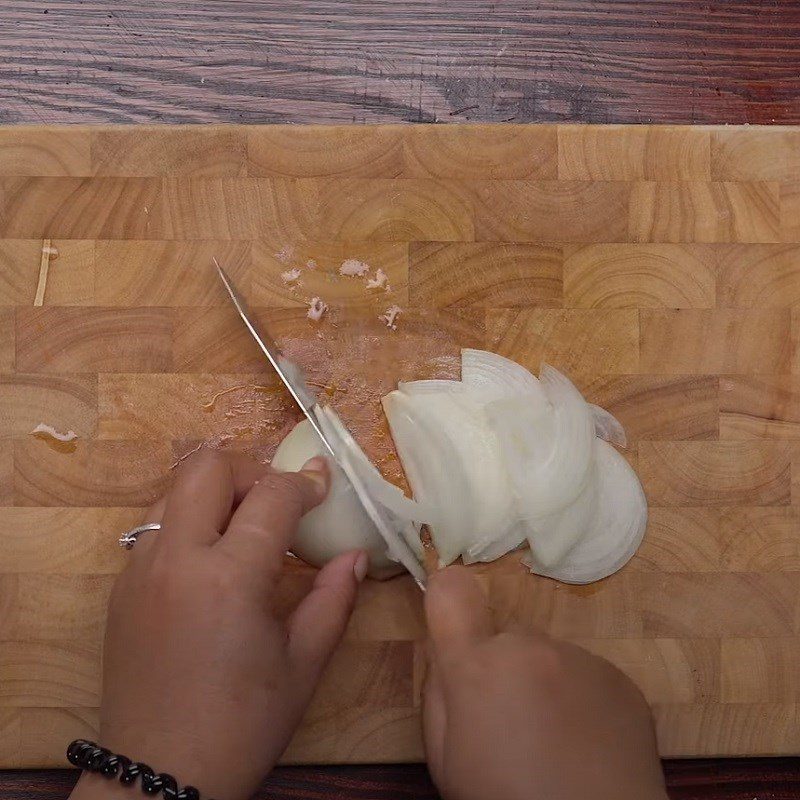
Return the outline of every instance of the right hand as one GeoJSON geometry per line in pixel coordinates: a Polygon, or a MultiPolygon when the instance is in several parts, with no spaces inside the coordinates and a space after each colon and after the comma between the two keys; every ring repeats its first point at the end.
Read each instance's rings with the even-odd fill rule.
{"type": "Polygon", "coordinates": [[[465,567],[450,567],[431,576],[425,602],[429,635],[427,676],[423,708],[425,744],[430,773],[445,800],[620,800],[663,800],[667,797],[649,708],[636,686],[612,664],[574,645],[553,640],[543,633],[496,632],[480,585],[465,567]]]}

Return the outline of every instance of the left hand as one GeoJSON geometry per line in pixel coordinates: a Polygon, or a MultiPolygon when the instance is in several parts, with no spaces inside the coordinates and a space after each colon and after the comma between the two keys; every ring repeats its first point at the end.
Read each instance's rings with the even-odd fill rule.
{"type": "MultiPolygon", "coordinates": [[[[160,532],[143,534],[131,553],[128,566],[118,578],[110,603],[104,657],[104,675],[99,743],[110,750],[174,775],[181,785],[191,784],[215,800],[242,800],[250,796],[281,755],[301,719],[329,657],[342,636],[354,604],[358,583],[367,571],[366,555],[359,550],[339,556],[318,573],[312,590],[284,625],[274,614],[275,587],[300,517],[325,498],[330,478],[324,458],[311,459],[299,473],[279,473],[241,454],[203,451],[184,464],[170,493],[148,518],[162,521],[160,532]]],[[[94,775],[84,774],[72,798],[127,797],[132,791],[94,775]]]]}

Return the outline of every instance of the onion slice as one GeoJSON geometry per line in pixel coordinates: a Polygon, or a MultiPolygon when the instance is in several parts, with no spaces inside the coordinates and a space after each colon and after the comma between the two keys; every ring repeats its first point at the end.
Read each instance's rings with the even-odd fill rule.
{"type": "Polygon", "coordinates": [[[430,522],[433,518],[433,513],[430,508],[413,499],[407,498],[400,488],[386,480],[372,463],[344,425],[338,415],[329,405],[322,410],[326,418],[351,461],[354,470],[375,499],[399,518],[419,522],[430,522]]]}
{"type": "Polygon", "coordinates": [[[588,407],[580,393],[568,379],[552,367],[542,365],[540,381],[548,404],[544,409],[536,408],[527,412],[524,398],[518,398],[504,406],[491,409],[492,421],[499,437],[514,491],[518,499],[521,515],[530,522],[564,509],[576,499],[584,487],[591,460],[594,426],[588,407]]]}
{"type": "Polygon", "coordinates": [[[524,562],[533,572],[568,583],[587,583],[605,578],[620,569],[638,549],[644,535],[647,519],[647,505],[645,496],[637,476],[624,457],[605,441],[597,439],[595,443],[595,467],[594,472],[595,490],[598,501],[592,523],[581,538],[559,564],[543,566],[534,548],[524,562]]]}
{"type": "Polygon", "coordinates": [[[466,549],[475,535],[476,519],[470,499],[473,475],[470,466],[475,456],[481,464],[492,460],[492,455],[483,449],[473,432],[481,430],[471,418],[469,407],[454,402],[455,396],[449,392],[432,394],[408,393],[398,390],[384,397],[383,404],[396,447],[416,500],[424,507],[436,504],[436,517],[429,526],[436,542],[440,560],[444,564],[452,562],[466,549]]]}

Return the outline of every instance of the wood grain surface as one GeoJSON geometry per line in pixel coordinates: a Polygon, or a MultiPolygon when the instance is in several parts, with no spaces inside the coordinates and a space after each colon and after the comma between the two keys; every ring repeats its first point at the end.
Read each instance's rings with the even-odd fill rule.
{"type": "MultiPolygon", "coordinates": [[[[800,748],[796,663],[800,650],[800,448],[798,441],[800,242],[790,211],[800,163],[800,129],[485,127],[367,128],[222,128],[136,129],[4,129],[0,149],[0,502],[0,763],[5,766],[61,765],[64,741],[95,731],[100,641],[106,597],[124,558],[112,541],[169,483],[172,463],[199,443],[252,448],[266,456],[297,417],[232,312],[207,263],[212,254],[224,260],[264,321],[321,386],[386,475],[401,479],[377,400],[400,378],[458,375],[459,346],[488,346],[536,370],[542,358],[569,372],[587,395],[620,417],[632,442],[627,454],[642,479],[653,512],[642,552],[620,574],[591,587],[570,587],[527,575],[514,555],[478,571],[500,622],[544,627],[614,661],[637,681],[653,705],[664,756],[795,754],[800,748]],[[337,270],[350,257],[386,271],[391,288],[375,290],[337,270]],[[79,435],[70,453],[28,434],[39,421],[79,435]],[[44,305],[33,307],[44,240],[53,248],[44,305]],[[306,300],[315,293],[327,299],[331,309],[318,326],[306,319],[306,300]],[[394,302],[404,308],[394,332],[377,319],[394,302]],[[779,154],[786,169],[775,172],[772,155],[779,154]],[[280,277],[297,266],[297,281],[280,277]]],[[[420,760],[419,707],[424,629],[419,596],[412,582],[366,583],[347,635],[286,758],[290,762],[345,763],[420,760]]],[[[281,592],[286,610],[309,586],[311,571],[294,563],[281,592]]]]}
{"type": "MultiPolygon", "coordinates": [[[[636,0],[570,0],[434,3],[424,0],[351,0],[310,3],[300,0],[190,0],[179,3],[139,0],[123,4],[100,0],[22,0],[4,3],[0,20],[0,123],[230,122],[315,123],[506,121],[528,122],[796,124],[800,122],[800,7],[790,0],[636,0]]],[[[680,153],[682,177],[689,177],[699,163],[687,153],[680,153]]],[[[609,152],[597,149],[592,167],[608,170],[609,152]]],[[[57,157],[77,162],[85,155],[77,145],[57,157]]],[[[563,151],[571,166],[585,158],[570,146],[563,151]]],[[[650,178],[667,164],[656,159],[644,168],[650,178]]],[[[754,159],[733,157],[743,170],[759,168],[754,159]]],[[[168,168],[171,156],[167,146],[156,160],[161,169],[168,168]]],[[[641,134],[632,131],[622,149],[639,146],[641,134]]],[[[271,157],[264,147],[257,159],[269,170],[271,157]]],[[[391,169],[393,153],[381,149],[384,168],[391,169]]],[[[624,169],[626,158],[612,158],[614,169],[624,169]]],[[[136,164],[136,150],[124,157],[136,164]]],[[[213,173],[223,165],[206,165],[213,173]]]]}

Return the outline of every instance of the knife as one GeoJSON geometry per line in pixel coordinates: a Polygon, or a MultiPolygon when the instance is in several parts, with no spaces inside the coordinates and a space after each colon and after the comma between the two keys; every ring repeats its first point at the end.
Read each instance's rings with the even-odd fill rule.
{"type": "Polygon", "coordinates": [[[335,451],[318,422],[314,410],[317,403],[315,395],[309,389],[298,365],[284,356],[272,337],[258,324],[227,274],[214,256],[213,262],[224,285],[239,315],[253,338],[272,365],[281,380],[320,438],[332,457],[338,461],[335,451]]]}
{"type": "Polygon", "coordinates": [[[384,539],[389,549],[410,573],[421,590],[425,592],[426,574],[407,542],[390,524],[385,511],[375,504],[359,476],[355,473],[347,458],[340,458],[319,420],[327,420],[327,424],[331,426],[330,409],[319,406],[314,395],[307,386],[299,366],[284,356],[272,337],[257,323],[228,275],[214,257],[213,262],[224,285],[242,321],[322,441],[324,445],[350,482],[362,506],[384,539]]]}

